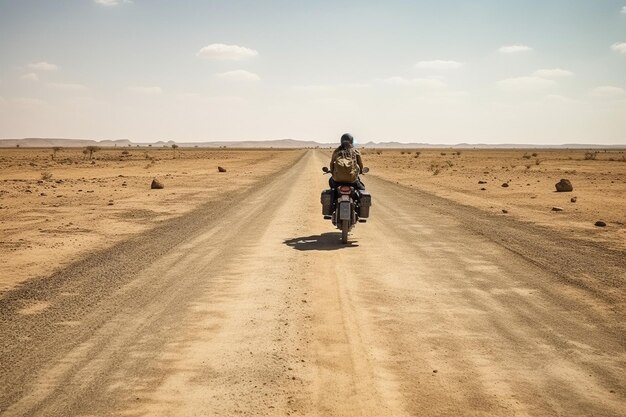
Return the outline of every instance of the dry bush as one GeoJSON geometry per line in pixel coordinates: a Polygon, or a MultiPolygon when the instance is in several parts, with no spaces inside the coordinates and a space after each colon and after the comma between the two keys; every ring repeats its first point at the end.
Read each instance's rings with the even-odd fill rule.
{"type": "Polygon", "coordinates": [[[443,156],[447,155],[447,153],[443,152],[441,152],[440,155],[443,156]]]}
{"type": "Polygon", "coordinates": [[[87,155],[88,153],[90,161],[93,157],[93,154],[96,152],[100,151],[101,148],[97,146],[87,146],[83,152],[83,154],[87,155]]]}
{"type": "Polygon", "coordinates": [[[52,152],[53,150],[52,156],[52,160],[55,160],[56,156],[56,153],[62,149],[61,147],[55,146],[56,147],[52,147],[52,152]]]}
{"type": "Polygon", "coordinates": [[[541,164],[539,163],[543,162],[539,159],[536,159],[535,161],[535,165],[537,165],[537,166],[541,164]]]}
{"type": "Polygon", "coordinates": [[[537,157],[538,155],[538,153],[534,152],[536,153],[532,153],[533,158],[534,157],[537,157]]]}
{"type": "Polygon", "coordinates": [[[521,157],[525,159],[530,159],[531,157],[531,155],[527,153],[526,153],[521,157]]]}
{"type": "Polygon", "coordinates": [[[446,164],[450,167],[454,166],[454,163],[452,161],[448,160],[447,159],[446,164]]]}
{"type": "Polygon", "coordinates": [[[41,179],[44,180],[49,180],[51,179],[53,175],[52,173],[48,171],[45,171],[41,173],[41,179]]]}
{"type": "Polygon", "coordinates": [[[442,169],[439,164],[437,164],[433,162],[434,163],[431,163],[428,169],[428,170],[432,172],[433,175],[439,175],[437,174],[441,173],[442,169]]]}
{"type": "Polygon", "coordinates": [[[120,153],[123,155],[129,155],[129,151],[127,150],[125,150],[120,153]]]}
{"type": "Polygon", "coordinates": [[[403,151],[400,152],[402,156],[403,155],[406,153],[403,151]]]}
{"type": "Polygon", "coordinates": [[[527,164],[526,166],[525,164],[525,167],[528,171],[531,167],[531,165],[527,164]]]}
{"type": "Polygon", "coordinates": [[[589,151],[584,154],[584,160],[595,160],[597,157],[597,152],[593,152],[589,151]]]}

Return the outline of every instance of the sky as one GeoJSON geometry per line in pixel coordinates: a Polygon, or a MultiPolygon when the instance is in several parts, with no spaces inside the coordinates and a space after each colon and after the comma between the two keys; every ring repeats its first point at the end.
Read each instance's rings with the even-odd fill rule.
{"type": "Polygon", "coordinates": [[[325,142],[337,141],[343,132],[351,132],[359,142],[378,141],[423,142],[442,144],[473,143],[561,144],[565,143],[626,144],[626,0],[446,0],[436,1],[407,0],[311,1],[289,0],[0,0],[0,138],[44,137],[193,142],[223,140],[256,140],[289,138],[325,142]]]}

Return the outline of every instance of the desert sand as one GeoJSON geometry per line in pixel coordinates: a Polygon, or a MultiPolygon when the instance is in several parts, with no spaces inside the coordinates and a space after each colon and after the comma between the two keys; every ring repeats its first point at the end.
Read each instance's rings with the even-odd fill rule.
{"type": "Polygon", "coordinates": [[[620,250],[626,250],[626,150],[558,150],[542,149],[484,150],[451,149],[423,150],[387,150],[365,149],[364,159],[374,175],[406,186],[423,190],[468,206],[476,207],[494,215],[504,215],[575,235],[579,238],[605,242],[620,250]],[[556,192],[555,184],[564,178],[570,180],[574,188],[572,192],[556,192]],[[595,223],[600,220],[606,223],[606,227],[596,227],[595,223]],[[564,209],[555,212],[553,208],[564,209]]]}
{"type": "Polygon", "coordinates": [[[298,150],[284,151],[230,150],[106,148],[96,151],[90,159],[84,148],[41,149],[0,149],[0,251],[3,255],[0,259],[0,291],[9,289],[26,279],[47,274],[78,259],[83,254],[99,250],[153,227],[157,224],[189,211],[206,202],[223,198],[229,194],[241,190],[290,165],[303,153],[298,150]],[[155,177],[164,185],[163,189],[153,190],[149,187],[155,177]],[[225,168],[228,172],[218,173],[218,166],[225,168]]]}
{"type": "Polygon", "coordinates": [[[619,236],[623,233],[624,161],[588,161],[540,153],[539,167],[521,168],[524,151],[448,154],[423,152],[418,158],[400,151],[364,152],[372,171],[364,179],[374,198],[370,219],[353,230],[349,245],[341,245],[337,231],[321,217],[320,192],[328,181],[319,168],[327,162],[328,150],[261,151],[185,150],[175,160],[171,150],[155,151],[155,164],[140,155],[122,158],[120,149],[95,154],[95,165],[78,153],[78,164],[51,162],[50,150],[2,150],[2,264],[5,289],[0,295],[0,413],[7,416],[129,415],[294,416],[623,416],[626,402],[624,334],[626,261],[619,236]],[[553,193],[554,182],[566,175],[573,181],[574,193],[553,193]],[[163,190],[148,189],[155,175],[166,184],[163,190]],[[449,166],[433,176],[430,160],[449,166]],[[596,217],[606,219],[607,227],[594,230],[596,217]],[[50,179],[40,180],[42,170],[54,173],[50,179]],[[560,204],[565,211],[551,213],[552,204],[560,204]]]}

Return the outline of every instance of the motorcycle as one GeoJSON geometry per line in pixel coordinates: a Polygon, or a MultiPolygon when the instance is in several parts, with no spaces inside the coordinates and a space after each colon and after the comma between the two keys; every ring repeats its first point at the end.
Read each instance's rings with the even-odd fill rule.
{"type": "MultiPolygon", "coordinates": [[[[321,198],[322,208],[322,212],[324,219],[331,220],[333,225],[337,227],[341,232],[341,240],[343,244],[348,244],[348,235],[357,222],[365,223],[369,217],[369,212],[371,204],[371,197],[370,193],[356,188],[353,184],[337,184],[337,187],[322,191],[321,198]]],[[[323,167],[322,170],[325,174],[330,174],[329,167],[323,167]]],[[[361,173],[362,174],[369,172],[369,168],[365,167],[361,173]]]]}

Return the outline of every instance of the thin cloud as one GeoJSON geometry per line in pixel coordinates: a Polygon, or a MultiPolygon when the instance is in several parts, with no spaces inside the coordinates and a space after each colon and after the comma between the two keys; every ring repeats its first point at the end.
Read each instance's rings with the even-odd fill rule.
{"type": "Polygon", "coordinates": [[[611,49],[617,52],[622,54],[626,54],[626,42],[619,42],[612,45],[611,44],[611,49]]]}
{"type": "Polygon", "coordinates": [[[300,85],[296,85],[291,87],[291,91],[299,93],[306,93],[310,94],[323,93],[330,93],[335,92],[339,90],[344,90],[342,91],[360,89],[369,87],[369,84],[365,83],[338,83],[336,84],[320,84],[300,85]]]}
{"type": "Polygon", "coordinates": [[[246,47],[235,45],[230,45],[218,43],[213,43],[202,48],[196,53],[196,57],[213,60],[233,60],[237,61],[249,59],[258,56],[258,51],[246,47]]]}
{"type": "Polygon", "coordinates": [[[132,3],[132,1],[130,0],[94,0],[94,4],[95,3],[102,6],[109,7],[117,6],[123,3],[132,3]]]}
{"type": "Polygon", "coordinates": [[[248,100],[245,98],[237,96],[206,96],[196,93],[186,93],[182,94],[178,94],[176,97],[177,100],[184,102],[197,104],[220,105],[244,105],[248,103],[248,100]]]}
{"type": "Polygon", "coordinates": [[[532,76],[551,79],[556,78],[561,78],[574,76],[572,71],[555,68],[553,69],[541,69],[534,72],[532,76]]]}
{"type": "Polygon", "coordinates": [[[43,61],[42,62],[32,63],[27,65],[26,67],[31,70],[34,71],[54,71],[59,69],[60,68],[56,65],[43,61]]]}
{"type": "Polygon", "coordinates": [[[48,83],[45,85],[51,88],[59,90],[74,91],[83,91],[87,90],[87,87],[81,84],[69,83],[48,83]]]}
{"type": "Polygon", "coordinates": [[[128,88],[129,91],[136,94],[147,95],[161,95],[163,91],[162,91],[161,87],[155,86],[134,86],[128,88]]]}
{"type": "Polygon", "coordinates": [[[257,81],[261,78],[255,73],[249,71],[243,70],[231,70],[233,71],[228,71],[216,74],[216,77],[224,80],[235,81],[257,81]]]}
{"type": "Polygon", "coordinates": [[[426,88],[443,88],[448,87],[446,83],[438,79],[430,78],[406,78],[398,76],[394,76],[381,80],[385,84],[396,86],[410,86],[426,88]]]}
{"type": "Polygon", "coordinates": [[[20,75],[20,79],[24,80],[33,81],[37,81],[39,80],[39,76],[35,73],[28,73],[21,76],[20,75]]]}
{"type": "Polygon", "coordinates": [[[621,10],[622,15],[623,14],[626,14],[626,6],[623,6],[621,10]]]}
{"type": "Polygon", "coordinates": [[[506,45],[499,48],[498,51],[501,53],[507,54],[511,54],[523,52],[528,52],[533,50],[533,48],[529,47],[529,46],[521,44],[517,44],[513,45],[506,45]]]}
{"type": "Polygon", "coordinates": [[[528,92],[545,90],[556,85],[556,81],[534,76],[525,76],[521,77],[517,77],[505,79],[497,82],[497,85],[501,90],[513,92],[528,92]]]}
{"type": "Polygon", "coordinates": [[[595,88],[591,90],[591,95],[596,97],[607,98],[612,98],[621,97],[626,94],[626,90],[620,87],[612,86],[600,86],[595,88]]]}
{"type": "Polygon", "coordinates": [[[430,61],[421,61],[415,64],[415,68],[420,69],[433,69],[438,70],[457,69],[463,66],[464,64],[456,61],[448,60],[434,60],[430,61]]]}

